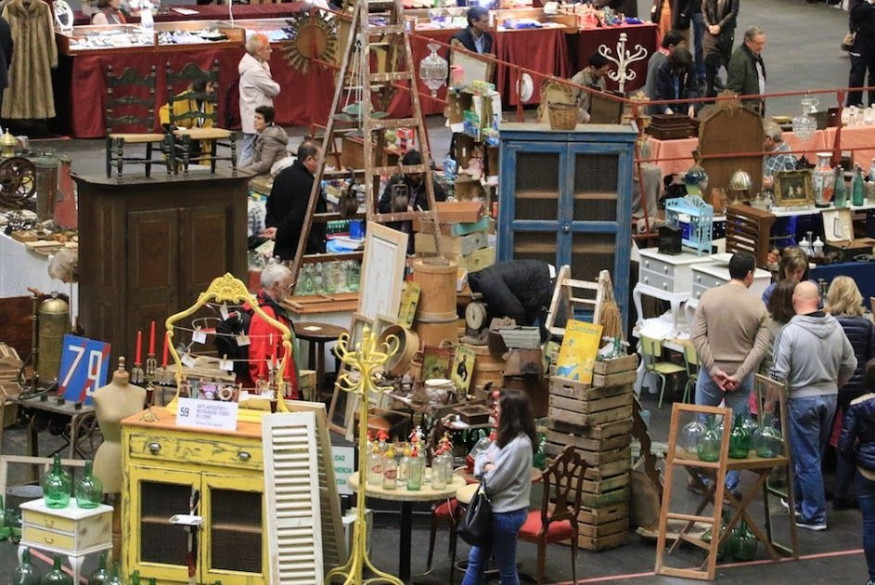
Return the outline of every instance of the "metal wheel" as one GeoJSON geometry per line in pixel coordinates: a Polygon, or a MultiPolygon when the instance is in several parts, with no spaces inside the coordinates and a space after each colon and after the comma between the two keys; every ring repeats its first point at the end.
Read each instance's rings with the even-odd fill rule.
{"type": "Polygon", "coordinates": [[[32,162],[22,157],[12,157],[0,163],[0,203],[9,207],[22,208],[29,199],[36,194],[36,168],[32,162]]]}

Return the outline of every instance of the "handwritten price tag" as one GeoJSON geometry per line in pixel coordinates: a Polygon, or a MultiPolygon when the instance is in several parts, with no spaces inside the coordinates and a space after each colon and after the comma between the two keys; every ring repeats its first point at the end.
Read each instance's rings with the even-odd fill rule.
{"type": "Polygon", "coordinates": [[[180,426],[226,430],[236,430],[238,410],[238,404],[234,402],[227,402],[186,398],[179,398],[176,421],[176,425],[180,426]]]}

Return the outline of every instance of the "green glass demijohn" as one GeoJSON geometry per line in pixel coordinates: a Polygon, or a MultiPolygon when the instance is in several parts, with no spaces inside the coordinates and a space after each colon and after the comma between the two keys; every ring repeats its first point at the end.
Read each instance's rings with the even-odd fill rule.
{"type": "Polygon", "coordinates": [[[109,582],[111,575],[110,571],[106,568],[108,552],[103,550],[99,556],[98,563],[98,567],[90,576],[88,581],[89,585],[105,585],[109,582]]]}
{"type": "MultiPolygon", "coordinates": [[[[729,538],[723,539],[723,535],[725,534],[729,515],[725,509],[722,516],[720,535],[721,541],[718,546],[716,561],[722,561],[726,554],[730,552],[730,542],[729,538]]],[[[712,537],[712,529],[710,528],[705,531],[701,537],[701,540],[707,543],[711,543],[712,537]]]]}
{"type": "Polygon", "coordinates": [[[705,430],[698,442],[696,448],[696,453],[698,458],[703,461],[710,462],[718,461],[721,450],[721,435],[719,434],[713,417],[709,417],[705,430]]]}
{"type": "Polygon", "coordinates": [[[730,434],[729,445],[729,457],[733,459],[743,459],[748,457],[751,446],[751,438],[747,430],[744,426],[744,415],[736,415],[735,422],[730,434]]]}
{"type": "Polygon", "coordinates": [[[697,448],[699,443],[706,431],[705,425],[697,419],[695,419],[685,425],[682,429],[678,447],[683,453],[695,456],[697,453],[697,448]]]}
{"type": "Polygon", "coordinates": [[[738,561],[751,561],[755,558],[757,545],[757,537],[750,531],[748,526],[744,520],[741,520],[739,524],[733,531],[729,539],[731,555],[738,561]]]}
{"type": "Polygon", "coordinates": [[[61,560],[61,556],[55,554],[54,559],[53,569],[44,576],[41,581],[41,585],[73,585],[72,577],[63,572],[61,560]]]}
{"type": "Polygon", "coordinates": [[[42,484],[44,498],[47,507],[56,509],[68,507],[71,498],[72,482],[70,474],[62,468],[60,454],[55,454],[53,466],[50,472],[44,476],[42,484]]]}
{"type": "Polygon", "coordinates": [[[28,547],[24,547],[21,562],[16,568],[11,581],[12,585],[39,585],[41,580],[41,575],[39,570],[31,563],[30,551],[28,547]]]}
{"type": "Polygon", "coordinates": [[[781,455],[784,451],[783,438],[779,430],[775,427],[772,413],[765,413],[763,416],[763,422],[754,440],[753,447],[758,457],[767,458],[772,458],[781,455]]]}
{"type": "Polygon", "coordinates": [[[92,461],[88,460],[85,463],[84,472],[76,483],[75,490],[75,496],[77,504],[80,508],[89,509],[95,508],[102,503],[103,493],[103,486],[102,481],[93,474],[92,461]]]}

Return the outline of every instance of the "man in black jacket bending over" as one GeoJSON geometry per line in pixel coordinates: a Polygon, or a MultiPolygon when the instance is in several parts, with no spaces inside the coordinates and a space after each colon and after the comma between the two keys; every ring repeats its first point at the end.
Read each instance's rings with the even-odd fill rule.
{"type": "MultiPolygon", "coordinates": [[[[296,161],[277,176],[266,204],[266,216],[265,223],[267,227],[261,235],[275,241],[274,255],[285,261],[293,260],[297,250],[314,180],[314,176],[322,157],[321,146],[310,140],[305,140],[298,148],[296,161]]],[[[325,252],[325,223],[312,223],[305,253],[310,254],[325,252]]],[[[324,213],[328,210],[325,200],[320,190],[314,213],[324,213]]]]}

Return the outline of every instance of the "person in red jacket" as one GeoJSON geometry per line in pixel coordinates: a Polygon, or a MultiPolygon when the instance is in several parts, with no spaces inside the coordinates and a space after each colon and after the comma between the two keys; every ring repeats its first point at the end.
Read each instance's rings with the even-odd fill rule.
{"type": "MultiPolygon", "coordinates": [[[[249,331],[249,372],[253,382],[257,381],[260,377],[269,380],[269,366],[272,360],[272,355],[276,355],[276,363],[280,363],[285,353],[280,332],[257,313],[252,313],[249,331]]],[[[289,294],[294,281],[292,271],[283,264],[273,263],[265,267],[261,275],[261,288],[257,295],[259,306],[269,316],[276,319],[291,329],[293,323],[281,303],[289,294]]],[[[287,384],[286,397],[296,399],[299,393],[297,371],[294,356],[290,356],[290,360],[284,375],[287,384]]],[[[294,334],[291,340],[294,348],[294,334]]]]}

